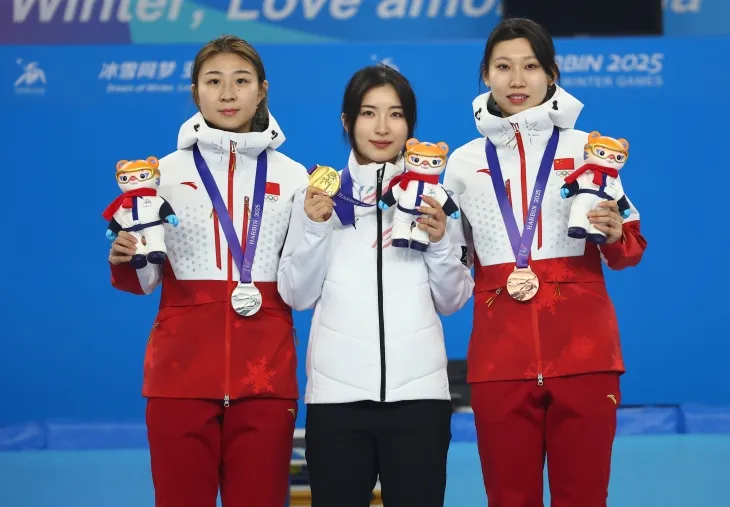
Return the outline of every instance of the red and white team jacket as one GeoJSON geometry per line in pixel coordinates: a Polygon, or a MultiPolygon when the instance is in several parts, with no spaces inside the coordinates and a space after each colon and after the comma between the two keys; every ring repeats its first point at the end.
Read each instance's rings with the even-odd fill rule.
{"type": "Polygon", "coordinates": [[[470,264],[475,268],[475,294],[473,327],[467,355],[469,382],[530,379],[540,382],[545,378],[593,372],[624,372],[616,315],[604,282],[602,261],[611,269],[618,270],[638,265],[647,243],[640,233],[639,213],[632,205],[630,217],[624,221],[622,239],[610,245],[597,245],[567,236],[567,225],[572,199],[561,199],[560,190],[564,177],[583,164],[583,149],[589,134],[573,129],[583,105],[560,87],[546,103],[505,119],[487,109],[488,92],[473,100],[473,111],[477,128],[483,136],[456,149],[450,157],[445,174],[444,186],[454,192],[463,214],[463,243],[470,264]],[[546,188],[530,255],[530,267],[539,278],[540,287],[535,297],[527,302],[515,301],[506,290],[506,280],[515,267],[515,258],[495,193],[485,152],[486,137],[495,145],[512,210],[521,235],[542,156],[555,125],[560,129],[560,139],[546,188]]]}
{"type": "Polygon", "coordinates": [[[286,140],[283,133],[272,116],[267,131],[238,134],[210,128],[199,113],[182,125],[178,139],[178,150],[162,159],[159,194],[169,202],[180,220],[178,228],[165,224],[168,260],[162,267],[150,265],[136,272],[129,264],[111,266],[113,287],[135,294],[149,294],[162,282],[159,312],[149,337],[144,366],[143,396],[149,397],[198,398],[227,400],[255,396],[297,399],[295,340],[291,310],[278,295],[276,279],[280,254],[287,234],[294,194],[308,183],[306,168],[275,150],[286,140]],[[252,271],[253,282],[262,294],[263,306],[259,312],[249,317],[239,316],[231,307],[230,296],[240,277],[216,213],[196,168],[192,149],[196,142],[212,173],[244,249],[251,210],[257,157],[265,149],[267,153],[268,169],[262,221],[252,271]]]}

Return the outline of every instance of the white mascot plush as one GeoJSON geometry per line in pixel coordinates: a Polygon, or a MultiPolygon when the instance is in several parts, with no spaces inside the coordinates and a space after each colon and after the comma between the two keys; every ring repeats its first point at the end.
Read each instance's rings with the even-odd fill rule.
{"type": "Polygon", "coordinates": [[[393,219],[393,225],[391,235],[393,247],[409,248],[423,252],[427,250],[430,243],[429,234],[415,226],[417,218],[422,216],[417,207],[429,207],[421,198],[422,194],[431,197],[439,202],[447,216],[456,219],[460,218],[460,211],[446,191],[439,183],[439,176],[445,169],[449,146],[443,142],[435,144],[412,138],[407,141],[405,155],[405,172],[393,178],[388,189],[384,194],[378,204],[379,208],[385,210],[397,204],[393,219]]]}
{"type": "Polygon", "coordinates": [[[130,161],[124,160],[119,161],[116,167],[116,180],[123,193],[114,200],[103,213],[103,217],[109,221],[106,237],[113,241],[121,231],[126,231],[137,239],[137,249],[130,262],[135,269],[140,269],[146,266],[148,262],[152,264],[163,264],[167,257],[164,223],[169,223],[176,227],[179,221],[170,204],[156,193],[160,182],[159,160],[153,156],[143,160],[130,161]]]}
{"type": "Polygon", "coordinates": [[[624,193],[619,174],[628,157],[629,142],[624,139],[619,139],[603,136],[596,130],[589,134],[587,143],[584,148],[584,156],[585,164],[566,177],[565,182],[561,189],[561,197],[568,198],[575,196],[572,203],[568,225],[568,236],[572,238],[583,239],[599,244],[605,243],[606,235],[589,222],[588,213],[596,209],[600,202],[607,200],[617,200],[619,212],[624,219],[630,216],[630,206],[624,193]]]}

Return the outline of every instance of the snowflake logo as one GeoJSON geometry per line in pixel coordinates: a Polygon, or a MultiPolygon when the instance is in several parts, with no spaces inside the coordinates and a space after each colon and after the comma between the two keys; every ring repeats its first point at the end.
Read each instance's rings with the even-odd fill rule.
{"type": "Polygon", "coordinates": [[[262,357],[258,362],[247,361],[248,375],[242,379],[242,383],[246,385],[251,385],[254,393],[259,394],[266,392],[273,392],[273,388],[271,384],[271,379],[275,376],[275,372],[269,369],[268,361],[266,357],[262,357]]]}
{"type": "Polygon", "coordinates": [[[565,259],[555,258],[544,261],[544,270],[550,279],[557,280],[567,280],[572,279],[574,274],[565,259]]]}

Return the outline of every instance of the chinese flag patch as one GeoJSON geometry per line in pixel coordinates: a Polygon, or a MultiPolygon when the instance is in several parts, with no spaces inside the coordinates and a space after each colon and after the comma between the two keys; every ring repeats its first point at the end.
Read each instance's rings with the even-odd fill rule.
{"type": "Polygon", "coordinates": [[[265,188],[265,193],[269,195],[281,196],[280,195],[280,187],[279,183],[271,182],[267,182],[265,188]]]}
{"type": "Polygon", "coordinates": [[[574,158],[562,158],[560,159],[554,159],[554,170],[574,170],[574,158]]]}

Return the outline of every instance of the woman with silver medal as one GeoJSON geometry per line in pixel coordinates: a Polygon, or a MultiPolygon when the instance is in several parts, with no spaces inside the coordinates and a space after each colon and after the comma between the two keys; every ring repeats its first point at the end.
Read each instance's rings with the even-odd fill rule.
{"type": "Polygon", "coordinates": [[[192,96],[199,111],[179,128],[177,150],[160,160],[160,192],[180,215],[179,227],[167,233],[168,263],[135,270],[129,264],[136,243],[120,233],[110,255],[113,286],[134,294],[149,294],[161,285],[160,307],[147,342],[142,393],[147,399],[146,414],[156,506],[209,507],[220,496],[223,507],[254,505],[258,507],[281,507],[287,500],[292,439],[297,410],[296,350],[291,309],[279,296],[275,277],[287,229],[274,224],[288,223],[295,192],[308,182],[307,169],[276,150],[286,138],[267,106],[268,84],[262,59],[251,45],[237,37],[225,36],[206,44],[198,53],[192,67],[192,96]]]}

